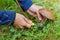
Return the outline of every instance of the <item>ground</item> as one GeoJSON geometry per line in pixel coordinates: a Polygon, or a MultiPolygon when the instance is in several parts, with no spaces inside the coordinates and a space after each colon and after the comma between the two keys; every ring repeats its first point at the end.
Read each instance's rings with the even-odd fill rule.
{"type": "MultiPolygon", "coordinates": [[[[0,27],[0,40],[60,40],[60,0],[32,0],[34,4],[41,6],[48,9],[52,11],[55,16],[55,20],[54,21],[48,20],[47,20],[46,24],[45,24],[43,29],[39,28],[38,29],[38,25],[33,26],[29,29],[24,28],[22,29],[18,29],[14,27],[11,25],[12,26],[2,25],[0,27]]],[[[16,12],[21,13],[21,12],[17,5],[14,1],[15,0],[0,0],[0,10],[8,10],[16,12]]],[[[29,14],[26,13],[26,15],[25,13],[26,17],[30,18],[34,23],[41,25],[42,24],[39,24],[38,20],[33,18],[34,17],[31,18],[29,14]]]]}

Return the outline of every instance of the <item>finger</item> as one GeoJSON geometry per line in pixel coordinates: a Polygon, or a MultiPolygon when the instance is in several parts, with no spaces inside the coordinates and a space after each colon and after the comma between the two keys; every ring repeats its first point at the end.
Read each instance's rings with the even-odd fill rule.
{"type": "Polygon", "coordinates": [[[25,22],[24,23],[26,28],[30,28],[31,27],[31,23],[33,23],[25,18],[25,22]]]}
{"type": "Polygon", "coordinates": [[[23,28],[23,26],[19,24],[15,23],[14,26],[17,28],[23,28]]]}
{"type": "Polygon", "coordinates": [[[32,21],[25,17],[23,17],[26,22],[30,24],[32,24],[32,21]]]}
{"type": "Polygon", "coordinates": [[[23,26],[19,25],[17,25],[16,28],[21,28],[22,30],[23,26]]]}
{"type": "Polygon", "coordinates": [[[30,10],[27,11],[27,12],[34,17],[36,17],[36,14],[30,10]]]}
{"type": "Polygon", "coordinates": [[[18,27],[19,28],[23,28],[23,26],[19,24],[18,27]]]}
{"type": "Polygon", "coordinates": [[[32,25],[28,23],[24,20],[23,24],[21,25],[24,26],[27,28],[30,28],[31,26],[32,25]]]}
{"type": "Polygon", "coordinates": [[[37,13],[37,16],[40,22],[42,21],[42,17],[39,12],[35,12],[37,13]]]}
{"type": "Polygon", "coordinates": [[[29,28],[35,24],[30,20],[25,17],[24,16],[24,20],[27,22],[24,24],[27,24],[26,27],[29,28]]]}
{"type": "Polygon", "coordinates": [[[26,18],[25,17],[25,21],[32,26],[34,26],[34,23],[30,20],[26,18]]]}
{"type": "Polygon", "coordinates": [[[32,24],[33,22],[27,18],[23,16],[22,15],[23,19],[27,22],[25,23],[32,24]]]}
{"type": "Polygon", "coordinates": [[[22,20],[20,24],[23,26],[26,26],[24,27],[30,28],[31,26],[31,24],[27,23],[24,18],[23,16],[21,19],[22,20]]]}
{"type": "Polygon", "coordinates": [[[27,22],[25,27],[27,28],[31,28],[31,24],[27,24],[27,22]]]}

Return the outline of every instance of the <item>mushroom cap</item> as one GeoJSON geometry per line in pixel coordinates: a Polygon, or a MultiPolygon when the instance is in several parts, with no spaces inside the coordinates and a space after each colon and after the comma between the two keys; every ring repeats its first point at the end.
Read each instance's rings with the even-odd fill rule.
{"type": "Polygon", "coordinates": [[[47,9],[40,9],[39,12],[41,15],[49,19],[54,20],[55,18],[54,14],[49,10],[47,9]]]}

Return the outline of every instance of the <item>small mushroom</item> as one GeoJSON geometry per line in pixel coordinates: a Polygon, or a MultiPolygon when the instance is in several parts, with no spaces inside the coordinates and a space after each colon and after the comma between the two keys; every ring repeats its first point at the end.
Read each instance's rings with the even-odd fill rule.
{"type": "Polygon", "coordinates": [[[49,19],[54,20],[55,18],[55,17],[51,11],[47,9],[40,9],[39,12],[41,15],[49,19]]]}
{"type": "Polygon", "coordinates": [[[31,26],[34,26],[36,24],[32,23],[31,26]]]}

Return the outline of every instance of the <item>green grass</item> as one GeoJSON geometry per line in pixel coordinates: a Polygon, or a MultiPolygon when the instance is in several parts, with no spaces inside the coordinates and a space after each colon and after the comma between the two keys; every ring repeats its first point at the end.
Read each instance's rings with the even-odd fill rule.
{"type": "MultiPolygon", "coordinates": [[[[32,0],[35,4],[41,6],[45,8],[47,8],[53,12],[55,16],[55,18],[56,18],[54,22],[53,22],[49,20],[47,21],[45,26],[44,26],[43,30],[40,30],[38,27],[38,26],[31,27],[30,29],[22,28],[24,29],[18,29],[14,28],[11,24],[11,26],[3,25],[0,26],[0,40],[60,40],[60,0],[32,0]]],[[[11,10],[12,11],[21,13],[20,10],[17,5],[13,0],[0,0],[0,10],[11,10]]],[[[38,23],[37,19],[32,18],[31,19],[34,23],[38,23]]],[[[26,16],[29,18],[30,18],[29,16],[31,15],[26,16]]],[[[27,15],[27,14],[26,13],[26,15],[27,15]]]]}

